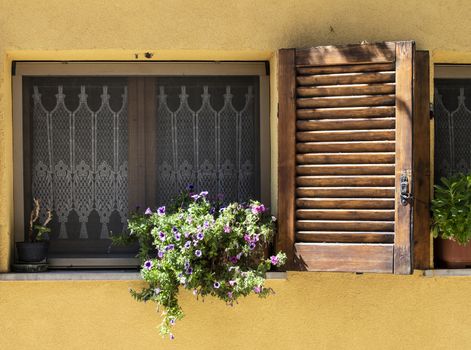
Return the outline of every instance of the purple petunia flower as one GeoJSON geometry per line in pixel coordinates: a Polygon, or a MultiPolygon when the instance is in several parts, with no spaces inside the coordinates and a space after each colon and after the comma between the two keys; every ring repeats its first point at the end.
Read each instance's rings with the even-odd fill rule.
{"type": "Polygon", "coordinates": [[[177,232],[174,234],[175,239],[178,241],[181,239],[181,234],[177,232]]]}
{"type": "Polygon", "coordinates": [[[193,242],[193,246],[195,246],[195,247],[198,245],[198,241],[196,240],[194,241],[193,242]]]}
{"type": "Polygon", "coordinates": [[[145,269],[150,270],[153,266],[154,265],[152,261],[151,260],[147,260],[146,262],[145,260],[144,267],[145,269]]]}
{"type": "Polygon", "coordinates": [[[208,228],[210,225],[208,221],[205,221],[203,224],[203,228],[208,228]]]}
{"type": "Polygon", "coordinates": [[[225,233],[229,233],[233,230],[232,229],[230,226],[226,225],[224,227],[224,231],[225,233]]]}
{"type": "Polygon", "coordinates": [[[233,295],[233,293],[232,292],[228,292],[227,294],[230,299],[232,299],[233,295]]]}
{"type": "Polygon", "coordinates": [[[209,212],[209,214],[213,215],[215,213],[215,209],[216,208],[212,207],[209,212]]]}
{"type": "Polygon", "coordinates": [[[166,237],[165,233],[162,231],[159,232],[159,237],[161,241],[164,241],[166,237]]]}
{"type": "Polygon", "coordinates": [[[244,236],[244,240],[247,242],[251,242],[251,238],[249,234],[245,234],[244,236]]]}
{"type": "Polygon", "coordinates": [[[258,294],[262,291],[262,287],[260,286],[255,286],[253,289],[253,291],[257,294],[258,294]]]}
{"type": "Polygon", "coordinates": [[[169,336],[171,340],[174,340],[175,338],[175,336],[171,333],[170,332],[169,336]]]}
{"type": "Polygon", "coordinates": [[[279,262],[279,260],[277,256],[271,256],[270,259],[271,264],[275,265],[276,266],[279,262]]]}
{"type": "Polygon", "coordinates": [[[214,282],[213,286],[215,289],[219,289],[220,287],[220,283],[218,282],[214,282]]]}
{"type": "Polygon", "coordinates": [[[195,201],[197,201],[200,197],[200,195],[196,194],[194,195],[192,195],[191,198],[195,201]]]}
{"type": "Polygon", "coordinates": [[[255,215],[265,212],[266,209],[264,205],[262,204],[260,205],[253,205],[251,208],[252,213],[255,215]]]}
{"type": "Polygon", "coordinates": [[[226,208],[227,207],[221,207],[219,210],[219,212],[223,212],[226,208]]]}
{"type": "Polygon", "coordinates": [[[169,322],[172,326],[175,325],[175,321],[176,322],[174,318],[171,318],[169,322]]]}
{"type": "Polygon", "coordinates": [[[234,264],[235,264],[237,263],[239,259],[235,256],[233,256],[229,258],[230,262],[234,264]]]}
{"type": "Polygon", "coordinates": [[[166,251],[173,250],[175,246],[173,245],[175,244],[170,244],[166,246],[165,249],[166,251]]]}
{"type": "Polygon", "coordinates": [[[256,245],[257,244],[253,242],[249,244],[249,249],[251,250],[255,249],[256,245]]]}
{"type": "Polygon", "coordinates": [[[199,196],[204,197],[206,197],[208,195],[208,191],[202,191],[199,195],[199,196]]]}
{"type": "Polygon", "coordinates": [[[145,212],[144,214],[147,215],[151,215],[152,214],[152,210],[148,207],[145,212]]]}
{"type": "Polygon", "coordinates": [[[191,275],[193,272],[193,268],[192,267],[188,267],[186,270],[186,274],[191,275]]]}
{"type": "Polygon", "coordinates": [[[159,250],[158,252],[158,256],[160,259],[164,257],[164,251],[159,250]]]}
{"type": "Polygon", "coordinates": [[[195,254],[197,257],[201,257],[202,255],[202,251],[201,250],[197,250],[196,249],[195,254]]]}
{"type": "Polygon", "coordinates": [[[196,289],[193,290],[193,295],[197,296],[196,295],[198,294],[198,290],[196,289]]]}
{"type": "Polygon", "coordinates": [[[204,233],[200,232],[201,233],[198,233],[196,237],[197,237],[198,240],[203,240],[204,237],[204,233]]]}
{"type": "Polygon", "coordinates": [[[189,232],[185,232],[184,234],[185,238],[187,238],[191,235],[190,234],[189,232]]]}
{"type": "Polygon", "coordinates": [[[175,232],[179,232],[178,231],[177,227],[173,226],[172,228],[172,232],[177,233],[175,232]]]}
{"type": "Polygon", "coordinates": [[[185,249],[189,249],[191,246],[191,241],[187,241],[186,243],[185,241],[184,247],[185,249]]]}
{"type": "Polygon", "coordinates": [[[229,282],[228,282],[231,287],[233,287],[236,283],[236,281],[234,280],[229,280],[229,282]]]}
{"type": "Polygon", "coordinates": [[[192,184],[188,184],[186,187],[186,188],[188,191],[192,191],[194,189],[194,185],[192,184]]]}
{"type": "Polygon", "coordinates": [[[239,259],[239,261],[242,255],[242,252],[241,252],[236,255],[237,259],[239,259]]]}
{"type": "Polygon", "coordinates": [[[161,289],[159,288],[155,288],[154,291],[155,295],[159,295],[161,291],[161,289]]]}
{"type": "Polygon", "coordinates": [[[165,214],[166,210],[166,207],[164,206],[160,206],[162,207],[159,207],[157,211],[160,216],[166,215],[165,214]]]}
{"type": "Polygon", "coordinates": [[[190,262],[189,261],[185,261],[184,265],[185,269],[189,268],[190,266],[190,262]]]}

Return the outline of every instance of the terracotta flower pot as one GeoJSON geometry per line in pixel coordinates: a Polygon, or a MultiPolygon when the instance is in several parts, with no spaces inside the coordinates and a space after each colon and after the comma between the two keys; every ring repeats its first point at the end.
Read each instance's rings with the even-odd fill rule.
{"type": "Polygon", "coordinates": [[[436,252],[439,264],[440,265],[447,268],[466,268],[471,267],[471,242],[468,242],[465,246],[460,245],[456,242],[451,240],[440,238],[436,240],[437,246],[436,252]]]}

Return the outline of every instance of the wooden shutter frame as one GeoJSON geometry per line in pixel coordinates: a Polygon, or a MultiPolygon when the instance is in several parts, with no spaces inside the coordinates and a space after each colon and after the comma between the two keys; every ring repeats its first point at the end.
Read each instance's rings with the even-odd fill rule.
{"type": "MultiPolygon", "coordinates": [[[[393,250],[388,250],[386,245],[378,250],[365,250],[361,253],[354,251],[359,247],[353,245],[340,247],[345,253],[344,259],[358,258],[359,271],[362,271],[361,265],[367,266],[373,264],[382,263],[385,255],[392,254],[391,271],[397,274],[408,274],[412,272],[412,200],[406,206],[402,205],[399,190],[402,175],[408,175],[409,191],[420,182],[421,193],[428,183],[424,175],[417,180],[413,176],[413,156],[421,158],[422,165],[429,163],[424,152],[412,149],[413,133],[417,134],[419,125],[424,127],[423,113],[424,109],[423,97],[429,93],[423,90],[421,103],[413,105],[414,94],[418,96],[417,88],[427,80],[423,63],[425,59],[421,56],[422,64],[420,76],[414,72],[415,42],[407,41],[404,42],[389,42],[373,44],[317,47],[308,49],[283,49],[279,51],[278,89],[279,93],[278,110],[278,207],[279,233],[277,239],[277,248],[286,252],[288,257],[288,270],[300,267],[295,254],[296,209],[296,69],[305,66],[317,66],[318,72],[322,73],[322,65],[358,65],[358,70],[363,69],[361,65],[374,63],[395,62],[396,84],[395,96],[396,120],[400,119],[402,123],[396,123],[395,218],[395,233],[393,250]],[[418,119],[417,127],[413,128],[413,119],[418,119]],[[416,118],[421,112],[422,118],[416,118]]],[[[418,251],[420,263],[424,265],[423,261],[430,259],[424,241],[418,251]]],[[[428,202],[418,210],[414,209],[414,214],[424,215],[428,208],[428,202]]],[[[423,229],[429,223],[426,219],[426,224],[417,225],[423,229]]],[[[426,199],[425,195],[421,194],[421,200],[426,199]]]]}

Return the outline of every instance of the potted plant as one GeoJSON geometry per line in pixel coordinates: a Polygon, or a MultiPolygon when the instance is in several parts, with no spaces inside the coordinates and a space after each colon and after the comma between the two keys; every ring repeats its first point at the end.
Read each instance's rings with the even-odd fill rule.
{"type": "Polygon", "coordinates": [[[178,302],[178,290],[183,288],[191,291],[196,298],[215,297],[232,306],[240,298],[253,293],[263,298],[273,293],[272,289],[264,286],[266,272],[273,266],[282,266],[287,258],[283,252],[269,257],[265,254],[265,248],[272,240],[275,230],[275,218],[269,215],[264,205],[257,201],[250,201],[246,204],[232,203],[222,207],[221,203],[208,200],[208,192],[198,193],[185,192],[170,206],[160,207],[156,210],[147,209],[144,214],[134,214],[128,222],[130,234],[117,236],[113,239],[115,243],[125,243],[132,239],[141,241],[140,257],[142,261],[141,274],[147,285],[140,291],[131,291],[133,297],[139,301],[153,301],[164,309],[160,333],[174,339],[172,329],[177,320],[183,319],[183,312],[178,302]]]}
{"type": "Polygon", "coordinates": [[[38,263],[44,261],[47,257],[50,228],[46,226],[52,221],[52,212],[48,209],[45,221],[41,224],[38,223],[41,207],[40,200],[35,198],[33,201],[33,208],[30,215],[28,235],[28,241],[24,242],[17,242],[16,245],[19,261],[25,263],[38,263]]]}
{"type": "Polygon", "coordinates": [[[435,196],[432,201],[433,223],[432,231],[435,238],[438,238],[436,248],[437,257],[440,263],[446,267],[451,268],[462,268],[471,266],[471,174],[466,175],[461,174],[448,178],[441,178],[442,185],[435,185],[435,196]]]}

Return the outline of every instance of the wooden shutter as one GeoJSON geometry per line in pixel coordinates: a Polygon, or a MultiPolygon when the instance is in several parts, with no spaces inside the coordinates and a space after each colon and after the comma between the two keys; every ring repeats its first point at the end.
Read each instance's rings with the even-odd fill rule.
{"type": "Polygon", "coordinates": [[[412,200],[401,201],[401,181],[407,194],[412,190],[412,165],[413,73],[415,49],[413,42],[386,42],[388,43],[318,47],[307,49],[282,49],[279,53],[279,117],[278,121],[279,139],[279,184],[278,201],[279,231],[277,247],[287,252],[291,267],[312,270],[411,273],[411,252],[412,200]]]}

